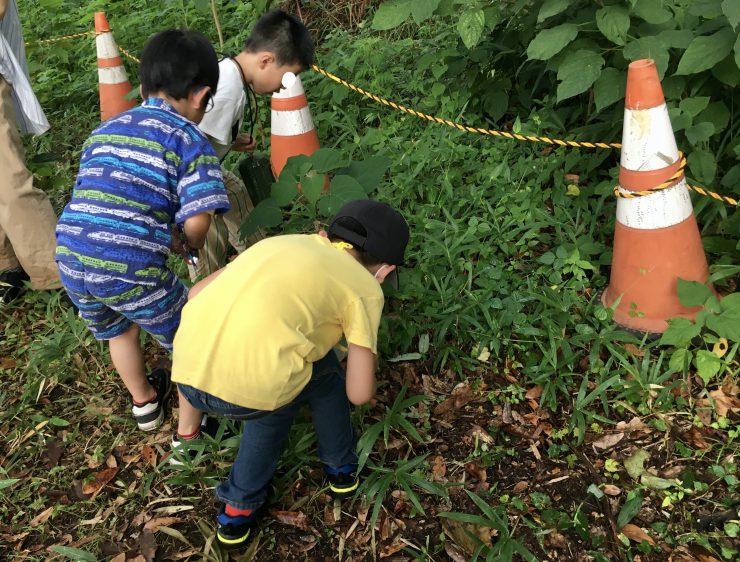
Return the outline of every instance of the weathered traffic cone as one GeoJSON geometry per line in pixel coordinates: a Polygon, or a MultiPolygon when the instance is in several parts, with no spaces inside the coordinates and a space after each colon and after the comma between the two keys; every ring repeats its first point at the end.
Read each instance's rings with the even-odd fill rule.
{"type": "Polygon", "coordinates": [[[602,297],[604,306],[611,306],[621,297],[613,318],[620,325],[643,332],[663,332],[667,327],[666,319],[677,317],[693,318],[699,309],[682,306],[677,291],[678,278],[702,282],[708,279],[708,267],[680,160],[655,62],[646,58],[630,63],[628,70],[618,192],[627,196],[618,198],[611,277],[609,285],[602,297]],[[630,192],[649,190],[665,183],[675,177],[668,187],[648,195],[629,198],[630,192]]]}
{"type": "Polygon", "coordinates": [[[94,16],[96,39],[101,121],[105,121],[124,111],[132,108],[136,105],[136,101],[125,97],[132,89],[117,46],[104,12],[96,12],[94,16]]]}
{"type": "Polygon", "coordinates": [[[283,77],[282,83],[283,87],[280,91],[272,95],[271,106],[271,141],[270,157],[273,174],[278,178],[289,157],[301,154],[309,156],[319,148],[319,142],[300,77],[288,71],[283,77]]]}

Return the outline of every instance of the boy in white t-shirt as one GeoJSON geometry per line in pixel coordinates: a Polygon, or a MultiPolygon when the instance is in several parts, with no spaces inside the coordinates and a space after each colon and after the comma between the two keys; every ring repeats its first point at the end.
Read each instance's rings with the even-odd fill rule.
{"type": "MultiPolygon", "coordinates": [[[[299,73],[313,63],[314,46],[308,29],[295,17],[279,10],[273,10],[262,16],[256,23],[241,52],[235,56],[223,59],[219,64],[220,75],[213,108],[198,126],[208,137],[218,156],[222,161],[230,151],[246,152],[254,149],[256,140],[248,133],[240,133],[247,99],[247,88],[251,89],[257,94],[270,94],[280,90],[283,75],[287,72],[299,73]]],[[[239,231],[242,223],[254,206],[242,180],[236,175],[221,166],[231,208],[229,212],[214,218],[204,246],[198,253],[198,264],[191,269],[192,280],[209,275],[227,263],[229,243],[239,254],[262,237],[258,234],[250,236],[246,241],[242,240],[239,231]]]]}

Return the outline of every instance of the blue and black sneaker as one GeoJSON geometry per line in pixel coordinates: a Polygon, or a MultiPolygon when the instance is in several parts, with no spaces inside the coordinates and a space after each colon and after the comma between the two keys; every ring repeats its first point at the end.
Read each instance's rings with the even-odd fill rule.
{"type": "Polygon", "coordinates": [[[353,495],[359,486],[359,478],[356,473],[357,469],[357,464],[348,464],[335,468],[327,466],[324,467],[327,478],[329,482],[329,488],[332,495],[337,498],[343,498],[353,495]]]}
{"type": "Polygon", "coordinates": [[[251,511],[250,515],[226,515],[226,506],[223,504],[217,517],[217,527],[216,538],[218,543],[226,550],[234,550],[245,547],[248,543],[256,520],[256,511],[251,511]]]}

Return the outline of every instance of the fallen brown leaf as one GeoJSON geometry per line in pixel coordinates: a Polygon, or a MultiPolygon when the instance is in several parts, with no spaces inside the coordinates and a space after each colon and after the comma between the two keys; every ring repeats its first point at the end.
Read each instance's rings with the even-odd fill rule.
{"type": "Polygon", "coordinates": [[[488,432],[483,428],[476,424],[473,423],[471,433],[474,439],[477,437],[479,441],[487,444],[491,444],[495,441],[488,432]]]}
{"type": "Polygon", "coordinates": [[[432,480],[439,482],[443,482],[447,480],[445,479],[446,471],[446,467],[444,459],[441,455],[436,455],[438,456],[433,457],[431,463],[431,468],[432,480]]]}
{"type": "Polygon", "coordinates": [[[106,462],[105,463],[108,468],[117,468],[117,462],[115,456],[111,454],[106,458],[106,462]]]}
{"type": "Polygon", "coordinates": [[[479,481],[483,482],[487,480],[487,473],[486,469],[481,467],[478,463],[472,461],[465,464],[465,471],[471,476],[479,481]]]}
{"type": "Polygon", "coordinates": [[[529,481],[520,481],[514,486],[513,491],[514,494],[519,494],[523,492],[527,489],[529,485],[529,481]]]}
{"type": "Polygon", "coordinates": [[[635,431],[650,432],[654,430],[644,423],[640,417],[634,417],[628,422],[621,421],[617,423],[616,428],[617,430],[627,432],[635,431]]]}
{"type": "Polygon", "coordinates": [[[158,548],[156,540],[153,533],[151,531],[144,529],[139,536],[139,546],[141,555],[144,557],[146,562],[153,562],[158,548]]]}
{"type": "Polygon", "coordinates": [[[183,519],[176,517],[155,517],[147,522],[144,526],[144,529],[149,530],[155,532],[162,526],[170,526],[176,523],[179,523],[183,521],[183,519]]]}
{"type": "Polygon", "coordinates": [[[308,522],[305,513],[293,511],[273,511],[272,514],[277,520],[286,525],[293,526],[303,530],[308,530],[308,522]]]}
{"type": "Polygon", "coordinates": [[[36,527],[43,524],[48,520],[51,515],[53,511],[53,505],[40,513],[33,518],[28,524],[32,527],[36,527]]]}
{"type": "Polygon", "coordinates": [[[157,451],[153,446],[146,444],[142,448],[142,457],[147,465],[154,467],[157,465],[157,460],[158,456],[157,451]]]}
{"type": "Polygon", "coordinates": [[[722,388],[709,392],[714,401],[714,405],[717,415],[721,417],[726,417],[729,412],[735,413],[740,412],[740,399],[727,395],[722,388]]]}
{"type": "Polygon", "coordinates": [[[629,353],[634,356],[639,357],[643,357],[645,353],[644,350],[639,349],[637,346],[631,343],[627,343],[624,345],[624,349],[629,353]]]}
{"type": "Polygon", "coordinates": [[[529,389],[525,395],[526,398],[530,400],[535,400],[539,399],[543,391],[543,386],[539,384],[529,389]]]}
{"type": "Polygon", "coordinates": [[[404,548],[404,543],[400,542],[395,542],[380,548],[380,558],[386,558],[393,555],[404,548]]]}
{"type": "Polygon", "coordinates": [[[635,542],[639,543],[643,541],[647,541],[651,546],[655,546],[655,540],[648,534],[642,529],[636,525],[629,523],[620,529],[621,532],[631,540],[635,542]]]}
{"type": "Polygon", "coordinates": [[[82,489],[83,494],[92,495],[97,493],[117,475],[119,469],[114,467],[113,468],[109,467],[95,474],[93,480],[83,484],[82,489]]]}
{"type": "Polygon", "coordinates": [[[491,529],[478,525],[470,524],[444,518],[440,520],[444,531],[447,536],[469,556],[478,548],[478,543],[474,537],[477,537],[488,546],[492,545],[491,536],[491,529]]]}
{"type": "Polygon", "coordinates": [[[111,562],[126,562],[126,554],[124,553],[119,553],[119,554],[113,557],[110,561],[111,562]]]}
{"type": "Polygon", "coordinates": [[[610,433],[604,435],[592,443],[593,447],[597,449],[607,450],[613,447],[621,441],[624,437],[624,433],[610,433]]]}
{"type": "Polygon", "coordinates": [[[709,446],[701,433],[696,427],[692,427],[687,433],[690,440],[694,446],[700,449],[708,449],[709,446]]]}
{"type": "Polygon", "coordinates": [[[46,448],[43,454],[44,461],[47,467],[50,468],[57,466],[65,450],[55,439],[51,439],[46,443],[46,448]]]}
{"type": "Polygon", "coordinates": [[[606,495],[615,496],[619,495],[621,493],[621,489],[618,487],[614,485],[610,484],[606,484],[603,488],[603,491],[606,495]]]}
{"type": "Polygon", "coordinates": [[[0,369],[9,369],[13,368],[17,366],[16,360],[10,357],[2,357],[4,358],[0,358],[0,369]]]}
{"type": "Polygon", "coordinates": [[[462,549],[454,543],[449,541],[445,541],[445,552],[450,558],[453,562],[468,562],[468,557],[462,549]]]}

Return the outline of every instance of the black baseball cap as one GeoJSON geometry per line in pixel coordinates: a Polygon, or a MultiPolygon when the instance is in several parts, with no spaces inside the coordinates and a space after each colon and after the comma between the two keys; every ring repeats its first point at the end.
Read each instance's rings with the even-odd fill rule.
{"type": "MultiPolygon", "coordinates": [[[[404,252],[409,239],[409,228],[407,222],[400,213],[385,203],[366,199],[347,202],[336,214],[328,228],[328,236],[340,238],[369,253],[382,262],[398,266],[403,264],[404,252]]],[[[386,278],[394,288],[398,288],[398,273],[397,269],[392,272],[386,278]]]]}

